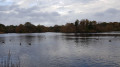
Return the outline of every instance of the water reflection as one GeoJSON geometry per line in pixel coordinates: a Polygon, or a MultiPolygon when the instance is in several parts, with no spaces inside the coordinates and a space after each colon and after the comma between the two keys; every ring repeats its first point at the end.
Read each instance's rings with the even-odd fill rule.
{"type": "Polygon", "coordinates": [[[119,37],[120,35],[120,33],[77,33],[67,34],[67,33],[62,36],[72,36],[81,37],[85,37],[98,36],[110,36],[119,37]]]}
{"type": "Polygon", "coordinates": [[[18,55],[21,62],[21,64],[20,62],[21,67],[119,67],[120,65],[120,47],[119,42],[120,38],[118,35],[117,37],[108,35],[108,36],[87,36],[89,34],[82,36],[81,36],[78,34],[73,34],[55,33],[33,33],[29,34],[0,34],[0,41],[2,41],[6,42],[4,43],[6,44],[2,45],[2,42],[0,44],[1,44],[0,49],[0,58],[4,57],[2,56],[7,56],[9,50],[10,50],[13,56],[10,57],[13,58],[16,56],[18,57],[18,55]],[[111,42],[108,41],[111,40],[111,42]]]}
{"type": "MultiPolygon", "coordinates": [[[[117,47],[115,47],[116,45],[119,46],[119,37],[120,39],[119,35],[118,38],[117,38],[113,36],[108,36],[110,35],[106,36],[79,36],[75,34],[74,36],[72,33],[72,36],[70,35],[71,36],[67,35],[69,36],[64,36],[66,39],[67,40],[70,42],[71,41],[75,42],[77,46],[77,48],[82,49],[78,52],[87,54],[87,56],[90,56],[85,60],[89,60],[89,62],[85,64],[85,67],[87,64],[91,64],[87,66],[87,67],[91,66],[100,67],[98,66],[103,67],[119,67],[119,63],[117,62],[120,62],[120,61],[114,58],[119,58],[120,60],[120,56],[119,56],[120,54],[117,53],[119,52],[114,53],[114,50],[115,51],[120,51],[115,49],[117,47]],[[115,57],[109,58],[112,56],[113,56],[113,52],[114,54],[115,55],[118,55],[115,57]],[[95,61],[97,59],[99,59],[100,57],[101,59],[95,62],[92,61],[95,61]],[[92,65],[92,63],[91,62],[95,63],[96,64],[92,65]],[[93,58],[92,59],[92,60],[89,59],[93,58]],[[86,47],[87,45],[87,49],[86,47]],[[113,51],[111,51],[112,49],[113,51]],[[114,48],[113,47],[114,45],[114,48]],[[104,63],[106,64],[103,64],[104,63]]],[[[80,60],[82,59],[84,58],[80,58],[80,60]]],[[[82,65],[81,62],[80,65],[82,65]]],[[[83,66],[81,67],[84,67],[84,64],[83,66]]]]}

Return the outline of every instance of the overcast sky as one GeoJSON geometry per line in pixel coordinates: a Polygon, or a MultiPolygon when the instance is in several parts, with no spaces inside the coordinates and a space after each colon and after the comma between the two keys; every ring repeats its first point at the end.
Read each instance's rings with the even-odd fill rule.
{"type": "Polygon", "coordinates": [[[77,19],[81,20],[82,19],[86,19],[100,21],[108,21],[106,22],[113,21],[120,21],[120,3],[119,5],[120,0],[0,0],[0,23],[2,23],[6,25],[15,24],[13,25],[23,24],[28,21],[36,25],[41,24],[41,25],[52,26],[56,24],[60,25],[65,24],[68,22],[73,22],[77,19]]]}

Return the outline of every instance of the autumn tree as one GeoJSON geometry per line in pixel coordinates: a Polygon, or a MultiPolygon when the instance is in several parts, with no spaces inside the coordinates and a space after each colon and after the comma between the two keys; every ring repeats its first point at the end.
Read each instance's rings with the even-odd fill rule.
{"type": "Polygon", "coordinates": [[[80,33],[88,33],[103,32],[116,31],[120,31],[120,22],[99,22],[99,23],[95,21],[91,21],[87,19],[82,19],[81,21],[77,20],[76,21],[72,23],[68,23],[64,25],[60,26],[62,25],[47,26],[41,25],[40,24],[36,26],[30,22],[26,22],[25,24],[21,24],[17,26],[15,25],[11,25],[5,26],[4,24],[0,24],[0,33],[34,33],[39,32],[37,33],[46,32],[58,32],[73,33],[77,33],[75,34],[80,33]]]}
{"type": "Polygon", "coordinates": [[[6,26],[6,33],[15,33],[16,31],[16,27],[18,26],[10,25],[8,26],[6,26]]]}
{"type": "Polygon", "coordinates": [[[25,32],[29,33],[33,33],[36,32],[36,26],[30,23],[31,22],[27,22],[24,24],[25,28],[25,32]]]}
{"type": "Polygon", "coordinates": [[[16,27],[16,33],[25,33],[25,26],[22,24],[20,24],[20,25],[16,27]]]}
{"type": "Polygon", "coordinates": [[[74,32],[75,33],[76,32],[76,28],[74,24],[72,23],[67,23],[66,25],[61,27],[61,32],[69,33],[73,33],[74,32]]]}
{"type": "Polygon", "coordinates": [[[39,24],[39,25],[36,26],[37,32],[47,32],[47,30],[48,32],[47,27],[44,26],[39,24]]]}
{"type": "Polygon", "coordinates": [[[1,24],[0,25],[0,33],[4,33],[6,29],[5,26],[6,25],[1,24]]]}
{"type": "Polygon", "coordinates": [[[53,31],[56,32],[60,32],[60,30],[61,26],[56,25],[53,27],[53,31]]]}
{"type": "Polygon", "coordinates": [[[80,32],[88,32],[88,30],[89,20],[88,19],[84,19],[80,21],[80,23],[79,28],[80,32]]]}
{"type": "Polygon", "coordinates": [[[78,18],[75,22],[76,32],[78,32],[78,28],[79,22],[78,18]]]}

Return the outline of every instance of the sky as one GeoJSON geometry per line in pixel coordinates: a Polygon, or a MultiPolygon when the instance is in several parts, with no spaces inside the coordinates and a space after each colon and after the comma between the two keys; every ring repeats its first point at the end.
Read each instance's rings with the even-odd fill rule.
{"type": "Polygon", "coordinates": [[[82,19],[96,20],[96,21],[100,22],[107,21],[105,22],[115,21],[120,22],[120,6],[119,2],[120,0],[0,0],[0,23],[7,25],[15,25],[24,24],[26,22],[31,22],[32,24],[39,25],[37,24],[48,26],[52,26],[57,24],[58,25],[64,25],[64,24],[73,22],[77,19],[81,20],[82,19]]]}

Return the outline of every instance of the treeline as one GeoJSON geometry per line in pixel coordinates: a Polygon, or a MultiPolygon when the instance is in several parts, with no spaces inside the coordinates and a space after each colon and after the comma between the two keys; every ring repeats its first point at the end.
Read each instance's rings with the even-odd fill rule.
{"type": "Polygon", "coordinates": [[[21,24],[17,26],[16,24],[16,26],[14,25],[5,26],[4,24],[0,24],[0,33],[33,33],[48,32],[57,32],[72,33],[92,33],[103,32],[116,31],[120,31],[120,22],[112,22],[106,23],[108,22],[103,22],[99,23],[95,21],[89,21],[88,19],[84,19],[82,20],[76,20],[75,22],[71,23],[67,23],[64,25],[58,25],[47,27],[43,25],[37,25],[37,26],[33,24],[30,22],[26,22],[25,24],[21,24]]]}

